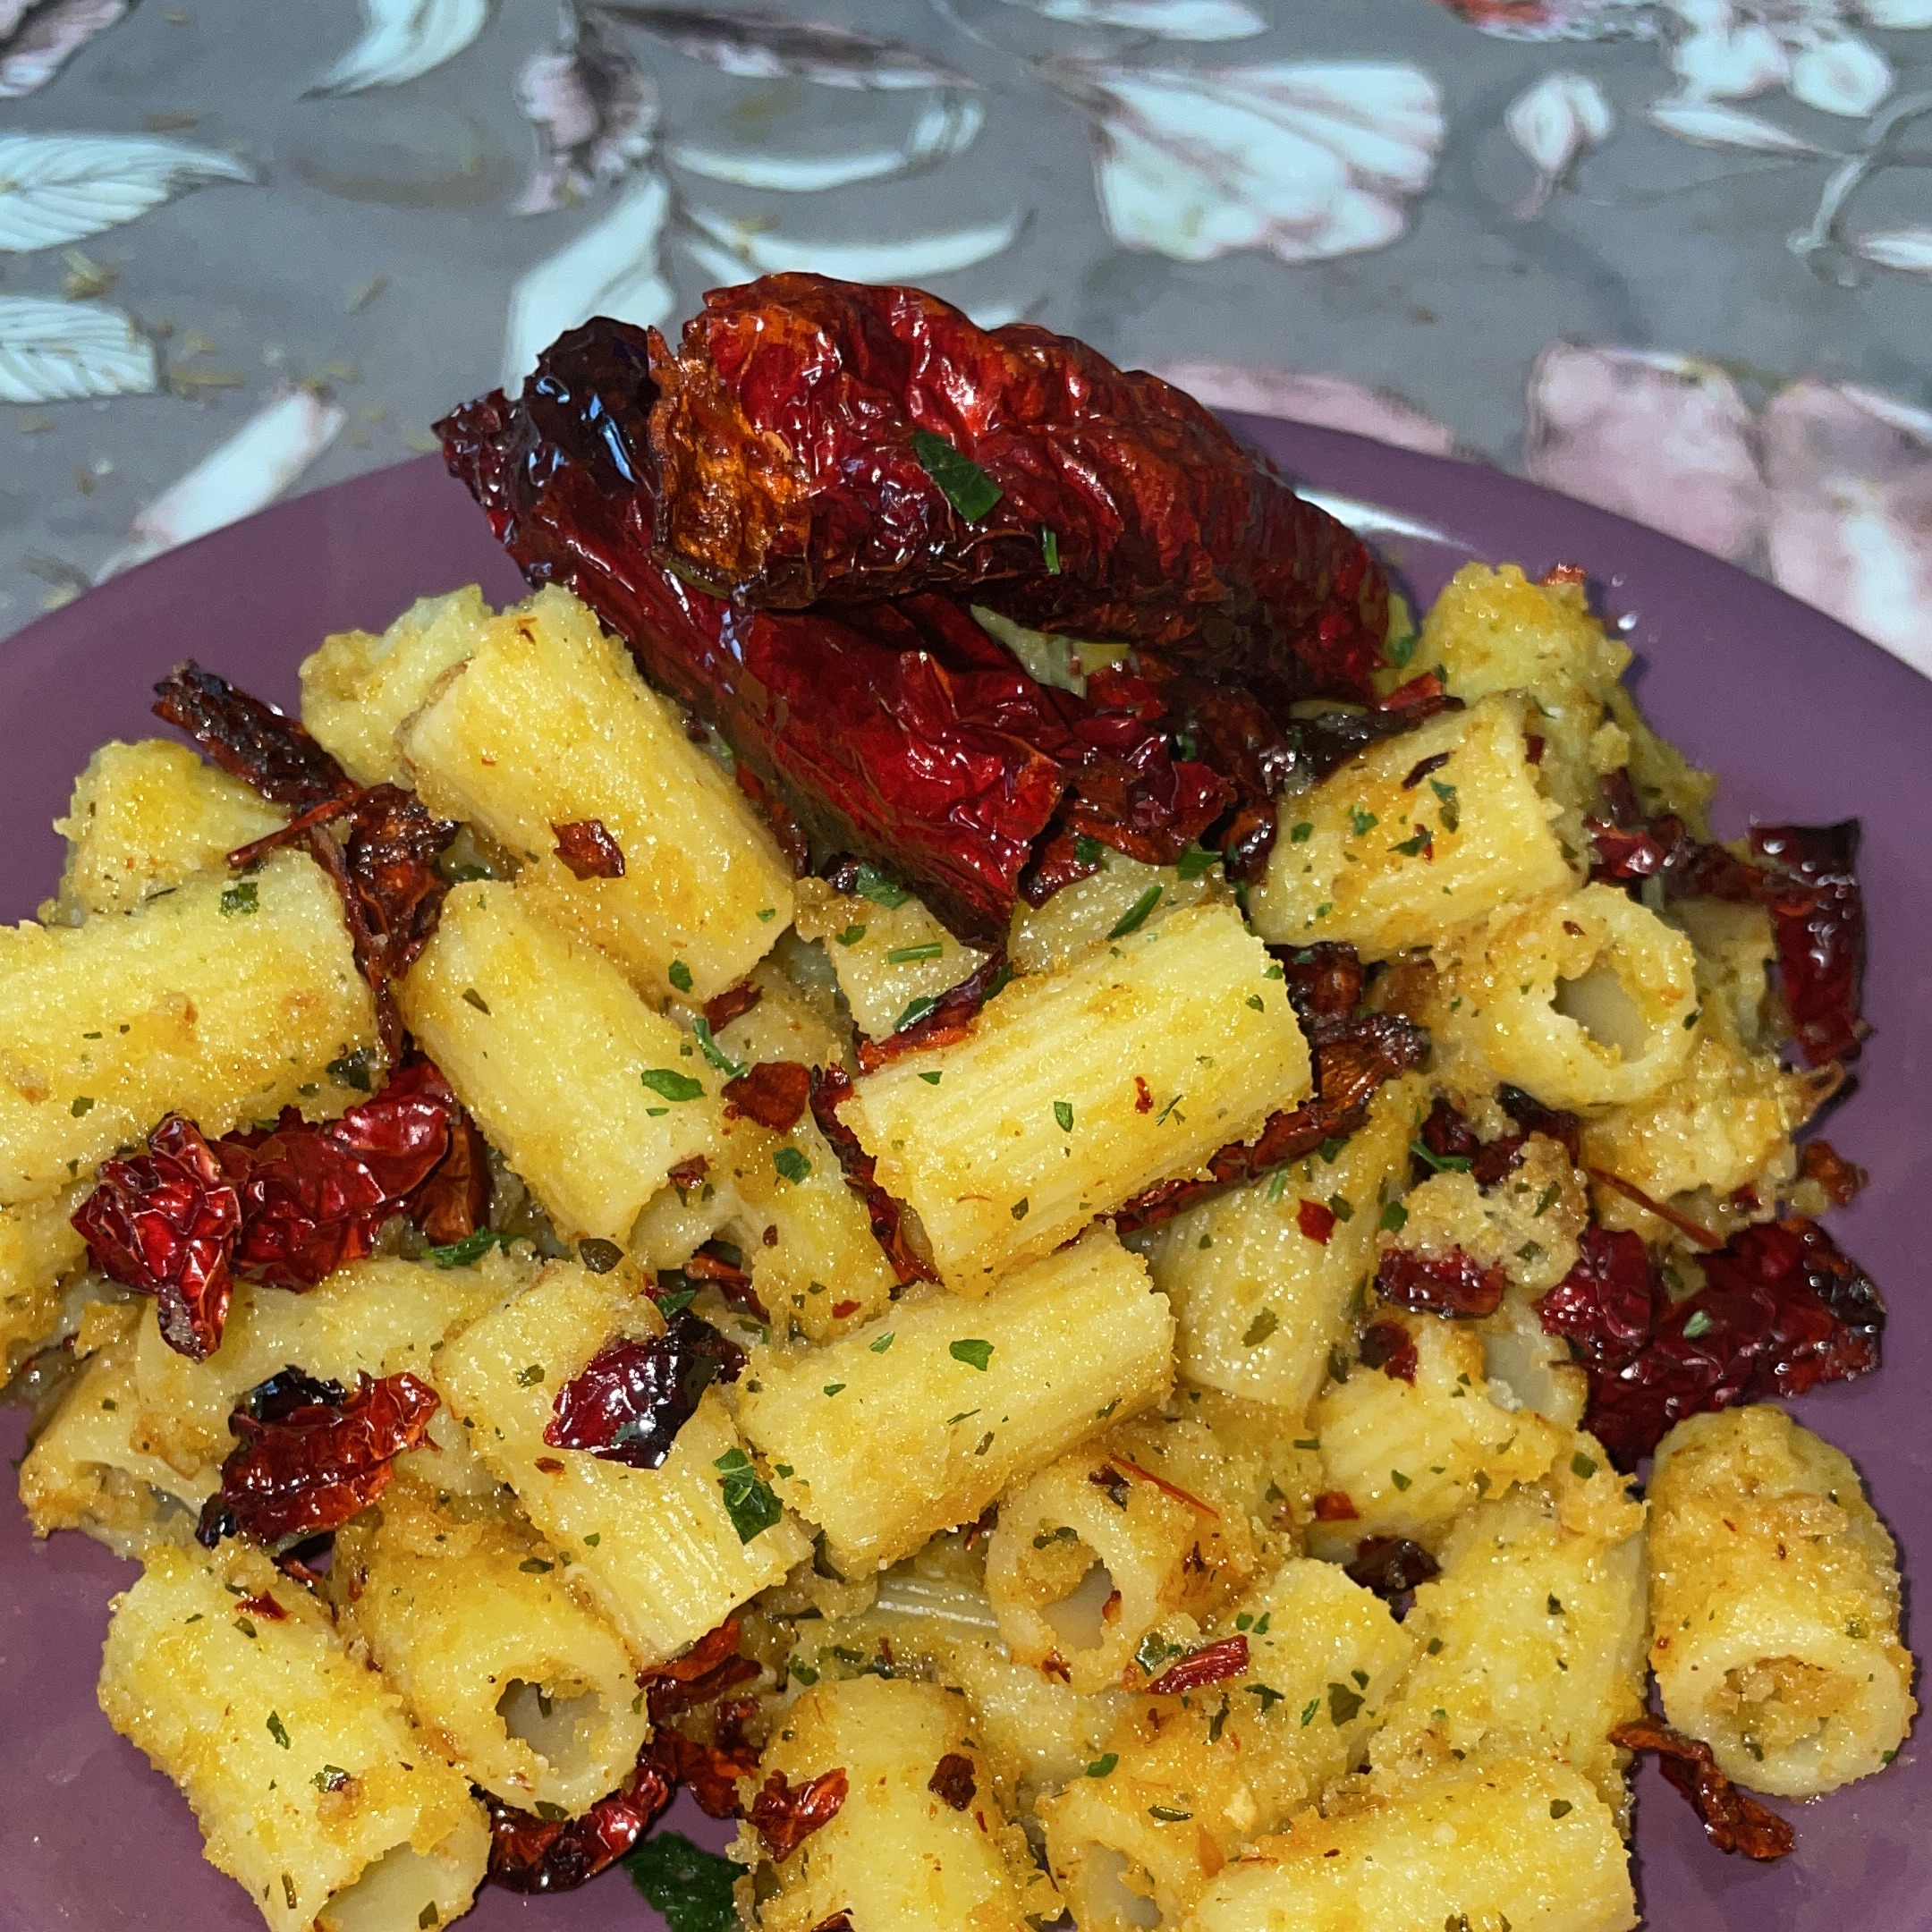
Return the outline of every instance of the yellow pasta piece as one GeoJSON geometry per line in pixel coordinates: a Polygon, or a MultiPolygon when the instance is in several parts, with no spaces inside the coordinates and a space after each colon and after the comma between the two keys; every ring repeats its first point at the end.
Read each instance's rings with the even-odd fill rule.
{"type": "Polygon", "coordinates": [[[0,1371],[9,1376],[28,1356],[48,1341],[59,1325],[64,1278],[85,1259],[85,1244],[69,1219],[84,1190],[76,1188],[39,1201],[0,1210],[0,1371]]]}
{"type": "Polygon", "coordinates": [[[1520,1085],[1548,1106],[1583,1110],[1641,1101],[1659,1093],[1678,1075],[1690,1055],[1697,997],[1694,950],[1686,936],[1612,886],[1597,883],[1564,898],[1546,899],[1499,914],[1464,937],[1436,1011],[1441,1036],[1452,1053],[1468,1055],[1490,1079],[1520,1085]]]}
{"type": "Polygon", "coordinates": [[[1318,1153],[1276,1174],[1229,1191],[1134,1239],[1148,1258],[1152,1278],[1174,1305],[1177,1325],[1177,1364],[1188,1380],[1263,1402],[1299,1416],[1327,1377],[1330,1350],[1348,1341],[1352,1314],[1372,1275],[1381,1211],[1407,1184],[1415,1120],[1428,1106],[1426,1084],[1413,1077],[1388,1082],[1373,1097],[1367,1122],[1327,1160],[1318,1153]],[[1326,1245],[1305,1235],[1297,1219],[1302,1200],[1343,1203],[1326,1245]]]}
{"type": "Polygon", "coordinates": [[[1261,1838],[1246,1856],[1226,1868],[1182,1925],[1182,1932],[1439,1932],[1445,1927],[1499,1928],[1506,1921],[1514,1932],[1627,1932],[1639,1922],[1627,1861],[1614,1815],[1580,1775],[1555,1764],[1507,1763],[1452,1770],[1414,1784],[1371,1792],[1351,1802],[1302,1812],[1281,1835],[1261,1838]]]}
{"type": "Polygon", "coordinates": [[[1226,896],[1226,887],[1217,865],[1189,869],[1195,876],[1185,879],[1176,868],[1147,865],[1103,846],[1095,853],[1099,870],[1055,892],[1043,906],[1035,908],[1021,898],[1014,909],[1007,952],[1018,970],[1027,972],[1062,970],[1106,940],[1113,928],[1132,913],[1151,888],[1158,888],[1159,899],[1149,918],[1160,918],[1175,908],[1226,896]]]}
{"type": "Polygon", "coordinates": [[[544,1805],[578,1815],[628,1776],[649,1729],[629,1651],[605,1617],[572,1594],[554,1549],[497,1507],[470,1505],[425,1481],[436,1473],[434,1462],[393,1481],[377,1504],[339,1532],[329,1579],[345,1636],[360,1640],[428,1739],[468,1779],[528,1811],[544,1805]]]}
{"type": "Polygon", "coordinates": [[[608,958],[542,919],[521,887],[481,880],[457,887],[447,897],[436,933],[399,989],[405,1021],[504,1157],[564,1231],[624,1242],[638,1215],[677,1164],[708,1148],[720,1080],[674,1023],[649,1008],[608,958]]]}
{"type": "Polygon", "coordinates": [[[780,1495],[826,1533],[835,1563],[846,1573],[897,1561],[936,1533],[974,1520],[1012,1480],[1037,1470],[1110,1419],[1123,1419],[1165,1399],[1172,1379],[1172,1318],[1164,1300],[1149,1289],[1144,1265],[1101,1229],[1009,1280],[993,1297],[972,1302],[940,1293],[909,1300],[834,1343],[792,1360],[763,1352],[739,1387],[741,1427],[771,1464],[780,1495]]]}
{"type": "Polygon", "coordinates": [[[1416,1346],[1418,1360],[1412,1382],[1360,1364],[1322,1393],[1311,1413],[1328,1489],[1347,1498],[1356,1515],[1317,1523],[1309,1539],[1315,1553],[1346,1559],[1360,1539],[1374,1536],[1401,1536],[1434,1548],[1465,1504],[1544,1475],[1565,1440],[1563,1433],[1531,1410],[1506,1411],[1492,1401],[1485,1380],[1483,1339],[1468,1326],[1440,1318],[1383,1309],[1376,1318],[1404,1326],[1416,1346]]]}
{"type": "Polygon", "coordinates": [[[1812,1797],[1881,1769],[1905,1738],[1917,1707],[1911,1688],[1914,1659],[1900,1642],[1897,1551],[1847,1457],[1773,1407],[1762,1405],[1693,1417],[1677,1425],[1659,1445],[1650,1483],[1651,1658],[1669,1723],[1711,1745],[1721,1768],[1739,1784],[1784,1797],[1812,1797]]]}
{"type": "Polygon", "coordinates": [[[1277,1829],[1359,1758],[1415,1648],[1385,1604],[1328,1563],[1295,1559],[1219,1621],[1217,1635],[1245,1639],[1249,1668],[1185,1698],[1139,1699],[1086,1772],[1042,1804],[1051,1870],[1082,1932],[1127,1932],[1150,1923],[1150,1905],[1162,1924],[1178,1924],[1229,1859],[1258,1834],[1277,1829]]]}
{"type": "MultiPolygon", "coordinates": [[[[991,1788],[991,1775],[969,1733],[963,1701],[936,1685],[862,1677],[809,1690],[786,1709],[758,1769],[760,1784],[781,1774],[793,1788],[835,1771],[843,1771],[848,1792],[835,1814],[768,1869],[773,1887],[756,1909],[758,1932],[809,1932],[843,1912],[854,1932],[1020,1932],[1059,1916],[1059,1901],[1035,1866],[1022,1833],[1006,1819],[991,1788]],[[936,1781],[967,1801],[958,1807],[934,1787],[936,1781]],[[957,1760],[940,1777],[941,1760],[957,1760]]],[[[739,1841],[738,1856],[748,1860],[767,1853],[749,1827],[739,1841]]]]}
{"type": "Polygon", "coordinates": [[[174,886],[198,872],[221,868],[227,853],[263,837],[281,826],[287,817],[240,781],[205,763],[186,747],[151,739],[132,743],[112,741],[97,749],[75,784],[68,815],[54,826],[69,842],[57,905],[70,923],[89,913],[127,912],[157,891],[174,886]]]}
{"type": "Polygon", "coordinates": [[[862,1080],[843,1114],[877,1162],[879,1184],[916,1209],[945,1284],[961,1293],[981,1292],[1004,1273],[1056,1248],[1086,1224],[1161,1178],[1196,1170],[1217,1147],[1252,1136],[1274,1109],[1292,1106],[1310,1090],[1308,1046],[1264,949],[1230,906],[1209,903],[1178,910],[1059,974],[1022,977],[984,1007],[970,1038],[951,1047],[904,1055],[862,1080]]]}
{"type": "Polygon", "coordinates": [[[379,637],[359,630],[333,634],[301,665],[302,721],[360,784],[411,782],[395,747],[399,728],[424,703],[439,677],[470,655],[493,614],[476,585],[419,600],[395,619],[379,637]]]}
{"type": "Polygon", "coordinates": [[[1048,1667],[1082,1695],[1122,1681],[1151,1633],[1159,1633],[1151,1655],[1158,1661],[1192,1648],[1206,1620],[1250,1580],[1258,1563],[1243,1500],[1224,1480],[1227,1462],[1208,1428],[1199,1422],[1161,1418],[1124,1425],[1043,1470],[1004,1497],[987,1553],[986,1589],[1009,1647],[1018,1663],[1048,1667]]]}
{"type": "Polygon", "coordinates": [[[336,891],[307,855],[280,852],[246,880],[208,875],[143,903],[131,916],[92,919],[79,928],[0,928],[0,1207],[47,1199],[120,1148],[140,1140],[171,1111],[191,1117],[210,1139],[294,1105],[313,1117],[339,1111],[358,1098],[379,1057],[371,995],[355,968],[336,891]]]}
{"type": "Polygon", "coordinates": [[[795,886],[797,930],[807,941],[822,941],[857,1028],[869,1037],[880,1038],[894,1030],[914,1002],[936,997],[963,980],[984,963],[985,955],[960,944],[919,901],[880,875],[869,875],[867,891],[842,895],[822,880],[802,879],[795,886]]]}
{"type": "Polygon", "coordinates": [[[444,1765],[411,1726],[394,1691],[349,1656],[322,1606],[281,1575],[262,1552],[230,1542],[216,1552],[158,1547],[136,1584],[114,1600],[98,1691],[108,1720],[182,1788],[201,1825],[209,1861],[243,1885],[274,1932],[369,1932],[453,1919],[466,1910],[487,1863],[488,1826],[462,1776],[444,1765]]]}
{"type": "Polygon", "coordinates": [[[1257,930],[1273,944],[1346,941],[1370,960],[1430,945],[1444,932],[1526,899],[1569,890],[1578,879],[1550,825],[1555,809],[1544,799],[1526,755],[1523,703],[1498,693],[1462,712],[1445,713],[1407,733],[1371,747],[1307,792],[1284,796],[1282,828],[1262,882],[1250,895],[1250,911],[1257,930]]]}
{"type": "MultiPolygon", "coordinates": [[[[1590,1780],[1621,1823],[1628,1823],[1627,1755],[1608,1741],[1612,1727],[1639,1716],[1644,1704],[1646,1619],[1641,1504],[1629,1504],[1609,1535],[1564,1526],[1552,1497],[1521,1489],[1498,1502],[1479,1504],[1457,1522],[1442,1548],[1440,1576],[1419,1588],[1405,1628],[1420,1648],[1371,1750],[1378,1770],[1412,1763],[1436,1769],[1463,1759],[1546,1757],[1566,1764],[1590,1780]]],[[[1607,1468],[1601,1448],[1584,1437],[1576,1455],[1607,1468]]]]}
{"type": "Polygon", "coordinates": [[[666,1462],[653,1471],[543,1442],[559,1389],[613,1338],[645,1339],[663,1330],[655,1309],[622,1270],[600,1277],[573,1263],[547,1266],[529,1288],[449,1342],[436,1358],[436,1385],[468,1431],[472,1445],[500,1480],[510,1486],[531,1521],[571,1562],[571,1574],[624,1638],[640,1668],[666,1661],[719,1623],[739,1603],[779,1580],[810,1548],[805,1536],[789,1518],[738,1528],[726,1506],[726,1484],[744,1454],[721,1396],[710,1389],[682,1428],[666,1462]]]}
{"type": "Polygon", "coordinates": [[[349,1263],[302,1294],[237,1282],[220,1345],[205,1361],[190,1360],[163,1342],[154,1303],[140,1303],[131,1366],[141,1436],[150,1450],[186,1477],[198,1477],[221,1462],[234,1446],[228,1419],[246,1392],[288,1365],[352,1388],[361,1372],[379,1377],[408,1370],[427,1382],[444,1338],[494,1305],[531,1275],[531,1263],[493,1251],[475,1267],[454,1268],[385,1258],[349,1263]]]}
{"type": "Polygon", "coordinates": [[[443,817],[472,821],[524,860],[521,880],[550,919],[604,949],[656,1003],[683,991],[702,1003],[741,979],[792,921],[792,877],[773,840],[727,774],[687,736],[680,711],[643,682],[623,647],[603,634],[590,612],[568,592],[551,587],[486,626],[466,662],[448,672],[402,733],[402,750],[426,804],[443,817]],[[598,820],[623,855],[622,877],[578,878],[556,854],[556,825],[598,820]]]}

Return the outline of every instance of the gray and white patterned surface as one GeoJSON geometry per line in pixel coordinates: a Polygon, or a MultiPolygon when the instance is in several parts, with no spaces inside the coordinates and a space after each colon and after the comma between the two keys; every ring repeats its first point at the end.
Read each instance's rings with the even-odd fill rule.
{"type": "Polygon", "coordinates": [[[1932,671],[1932,0],[793,0],[770,7],[564,0],[0,0],[0,630],[12,630],[111,571],[258,506],[429,447],[428,423],[453,402],[521,371],[555,332],[599,309],[673,326],[710,284],[790,266],[927,284],[989,321],[1023,316],[1085,336],[1117,360],[1178,371],[1202,394],[1505,464],[1737,557],[1932,671]]]}

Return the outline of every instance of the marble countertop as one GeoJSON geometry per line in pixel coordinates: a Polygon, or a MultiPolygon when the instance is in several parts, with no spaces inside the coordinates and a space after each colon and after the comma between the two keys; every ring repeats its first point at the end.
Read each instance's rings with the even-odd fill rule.
{"type": "Polygon", "coordinates": [[[1170,370],[1211,402],[1264,409],[1497,463],[1666,529],[1766,574],[1932,673],[1932,0],[795,0],[773,7],[550,0],[0,0],[0,630],[13,630],[113,571],[259,506],[431,447],[428,424],[453,402],[521,373],[556,331],[599,310],[674,327],[708,285],[792,266],[928,285],[987,322],[1022,317],[1085,336],[1118,360],[1170,370]]]}

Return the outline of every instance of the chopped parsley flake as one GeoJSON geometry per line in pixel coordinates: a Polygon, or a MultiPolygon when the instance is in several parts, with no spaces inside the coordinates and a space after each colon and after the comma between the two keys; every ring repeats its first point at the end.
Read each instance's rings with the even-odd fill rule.
{"type": "Polygon", "coordinates": [[[230,886],[223,891],[218,906],[224,916],[246,916],[254,914],[258,909],[258,887],[256,880],[245,879],[230,886]]]}
{"type": "Polygon", "coordinates": [[[1712,1319],[1706,1310],[1699,1309],[1693,1311],[1684,1323],[1682,1333],[1685,1339],[1690,1340],[1699,1339],[1709,1331],[1713,1326],[1712,1319]]]}
{"type": "Polygon", "coordinates": [[[911,1001],[896,1020],[892,1030],[895,1032],[903,1030],[933,1012],[940,1004],[937,996],[923,996],[911,1001]]]}
{"type": "Polygon", "coordinates": [[[855,881],[855,890],[858,894],[887,910],[893,910],[905,903],[912,895],[909,891],[894,883],[870,863],[866,861],[858,867],[855,881]]]}
{"type": "Polygon", "coordinates": [[[1192,882],[1199,878],[1221,860],[1221,852],[1193,844],[1180,855],[1176,867],[1179,877],[1184,882],[1192,882]]]}
{"type": "Polygon", "coordinates": [[[918,1077],[925,1083],[935,1086],[939,1084],[943,1077],[942,1069],[920,1072],[918,1077]]]}
{"type": "Polygon", "coordinates": [[[1128,936],[1140,928],[1158,904],[1162,895],[1162,886],[1157,882],[1145,890],[1108,931],[1106,937],[1113,940],[1128,936]]]}
{"type": "Polygon", "coordinates": [[[667,970],[667,977],[674,988],[682,993],[691,993],[693,984],[692,975],[687,964],[680,959],[674,959],[667,970]]]}
{"type": "Polygon", "coordinates": [[[640,1071],[640,1080],[647,1089],[673,1102],[685,1102],[701,1097],[706,1090],[698,1080],[672,1069],[654,1068],[640,1071]]]}
{"type": "Polygon", "coordinates": [[[1380,823],[1378,817],[1359,804],[1352,808],[1350,815],[1352,829],[1357,838],[1364,837],[1380,823]]]}
{"type": "Polygon", "coordinates": [[[1277,1331],[1280,1318],[1272,1309],[1264,1308],[1253,1318],[1243,1335],[1243,1346],[1256,1347],[1277,1331]]]}
{"type": "Polygon", "coordinates": [[[1041,547],[1046,568],[1049,575],[1059,575],[1061,569],[1058,543],[1056,532],[1050,528],[1043,528],[1041,533],[1041,547]]]}
{"type": "Polygon", "coordinates": [[[945,949],[943,942],[936,940],[889,949],[885,956],[887,963],[899,964],[938,960],[943,957],[945,949]]]}
{"type": "Polygon", "coordinates": [[[968,522],[979,522],[1004,495],[1000,486],[979,465],[945,437],[926,429],[914,429],[910,439],[913,453],[954,509],[968,522]]]}
{"type": "Polygon", "coordinates": [[[782,1520],[783,1511],[770,1487],[758,1475],[742,1448],[734,1446],[713,1463],[720,1477],[720,1486],[724,1505],[742,1544],[748,1544],[782,1520]]]}
{"type": "Polygon", "coordinates": [[[1332,1724],[1338,1728],[1352,1722],[1361,1709],[1364,1699],[1359,1692],[1340,1682],[1330,1682],[1327,1686],[1327,1699],[1332,1724]]]}
{"type": "Polygon", "coordinates": [[[868,928],[864,924],[852,923],[835,936],[837,943],[843,946],[849,947],[855,945],[864,938],[868,928]]]}
{"type": "Polygon", "coordinates": [[[869,1352],[883,1354],[890,1348],[894,1339],[894,1332],[888,1332],[869,1344],[869,1352]]]}
{"type": "Polygon", "coordinates": [[[1404,1226],[1408,1218],[1408,1211],[1401,1201],[1393,1201],[1385,1206],[1378,1224],[1383,1231],[1398,1233],[1404,1226]]]}
{"type": "Polygon", "coordinates": [[[272,1709],[268,1716],[266,1727],[271,1736],[279,1746],[285,1750],[291,1748],[291,1741],[287,1731],[277,1712],[272,1709]]]}
{"type": "Polygon", "coordinates": [[[774,1156],[774,1167],[781,1176],[795,1184],[801,1183],[810,1174],[810,1162],[805,1154],[796,1147],[785,1146],[777,1149],[774,1156]]]}
{"type": "Polygon", "coordinates": [[[1090,1762],[1086,1768],[1086,1775],[1094,1778],[1103,1778],[1110,1775],[1118,1764],[1118,1754],[1108,1752],[1090,1762]]]}
{"type": "Polygon", "coordinates": [[[964,1338],[952,1342],[948,1352],[952,1359],[979,1372],[987,1372],[994,1348],[993,1342],[984,1339],[964,1338]]]}
{"type": "Polygon", "coordinates": [[[708,1020],[700,1013],[693,1020],[693,1031],[706,1060],[728,1080],[735,1080],[742,1076],[748,1070],[745,1064],[734,1061],[718,1046],[708,1020]]]}
{"type": "Polygon", "coordinates": [[[1057,1100],[1052,1106],[1057,1125],[1063,1132],[1072,1132],[1074,1122],[1073,1106],[1068,1101],[1057,1100]]]}

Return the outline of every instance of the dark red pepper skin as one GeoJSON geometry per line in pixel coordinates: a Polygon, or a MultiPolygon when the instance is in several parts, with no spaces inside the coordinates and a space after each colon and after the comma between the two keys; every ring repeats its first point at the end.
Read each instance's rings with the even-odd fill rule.
{"type": "Polygon", "coordinates": [[[1482,1265],[1458,1246],[1436,1255],[1393,1245],[1382,1252],[1375,1282],[1376,1292],[1382,1301],[1404,1309],[1460,1318],[1479,1318],[1492,1314],[1500,1305],[1507,1284],[1501,1267],[1482,1265]]]}
{"type": "Polygon", "coordinates": [[[1756,1861],[1774,1861],[1789,1854],[1795,1843],[1792,1826],[1746,1792],[1736,1788],[1717,1767],[1710,1746],[1673,1730],[1648,1714],[1612,1729],[1611,1742],[1634,1752],[1657,1752],[1660,1772],[1696,1810],[1709,1843],[1719,1852],[1741,1854],[1756,1861]]]}
{"type": "Polygon", "coordinates": [[[953,306],[922,292],[790,273],[709,292],[674,355],[653,331],[650,369],[660,388],[649,434],[667,512],[657,533],[657,555],[715,593],[767,608],[863,603],[932,589],[978,601],[1031,627],[1079,637],[1125,640],[1217,680],[1247,685],[1275,713],[1309,695],[1368,701],[1388,625],[1386,583],[1360,540],[1272,474],[1199,403],[1151,374],[1119,370],[1087,345],[1025,323],[984,331],[953,306]],[[935,434],[979,466],[1003,493],[978,521],[966,521],[921,463],[912,437],[935,434]]]}
{"type": "Polygon", "coordinates": [[[542,1436],[547,1445],[582,1451],[638,1469],[657,1470],[666,1461],[679,1432],[714,1379],[735,1380],[745,1362],[744,1352],[705,1321],[682,1309],[672,1318],[663,1334],[644,1341],[614,1338],[559,1390],[542,1436]]]}
{"type": "Polygon", "coordinates": [[[1746,1228],[1724,1248],[1699,1257],[1707,1282],[1692,1296],[1671,1302],[1638,1236],[1588,1227],[1577,1267],[1536,1305],[1545,1331],[1568,1337],[1588,1372],[1591,1392],[1585,1424],[1625,1471],[1651,1452],[1672,1426],[1687,1416],[1773,1397],[1800,1395],[1819,1384],[1857,1378],[1878,1368],[1886,1309],[1877,1288],[1816,1223],[1795,1217],[1746,1228]]]}

